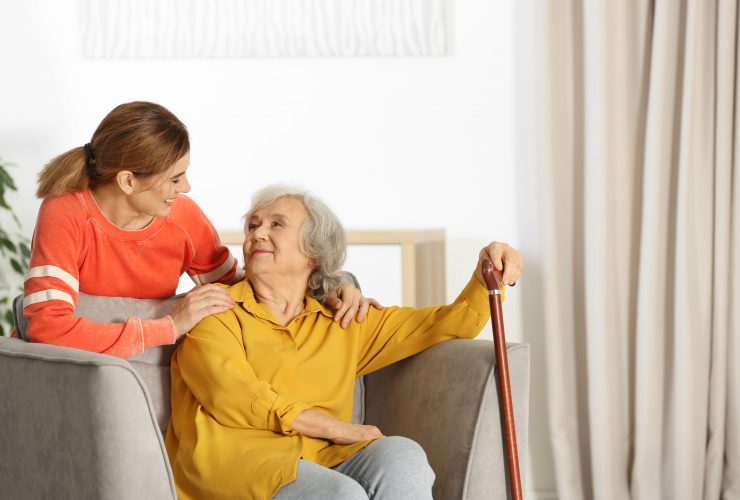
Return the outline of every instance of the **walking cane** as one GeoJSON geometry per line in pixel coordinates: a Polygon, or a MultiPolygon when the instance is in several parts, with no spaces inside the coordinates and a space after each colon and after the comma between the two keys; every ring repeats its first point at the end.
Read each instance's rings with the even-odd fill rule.
{"type": "Polygon", "coordinates": [[[502,422],[505,438],[511,495],[512,500],[521,500],[522,496],[516,439],[513,407],[511,396],[510,381],[503,320],[500,287],[493,273],[493,266],[490,260],[484,260],[482,267],[482,273],[489,292],[489,298],[496,364],[498,368],[498,381],[502,422]]]}

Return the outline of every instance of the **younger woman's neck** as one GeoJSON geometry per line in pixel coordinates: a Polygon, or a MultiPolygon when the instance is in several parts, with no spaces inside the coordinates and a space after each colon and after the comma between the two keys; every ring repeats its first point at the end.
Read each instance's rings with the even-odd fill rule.
{"type": "Polygon", "coordinates": [[[100,209],[107,219],[116,226],[122,229],[131,231],[143,229],[151,223],[154,218],[152,215],[138,213],[129,205],[127,195],[120,190],[116,185],[111,183],[95,187],[90,189],[93,198],[100,209]]]}

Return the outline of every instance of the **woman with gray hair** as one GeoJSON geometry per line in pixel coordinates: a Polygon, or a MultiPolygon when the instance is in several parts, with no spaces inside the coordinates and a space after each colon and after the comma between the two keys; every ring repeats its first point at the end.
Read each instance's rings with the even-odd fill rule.
{"type": "Polygon", "coordinates": [[[324,302],[331,292],[341,282],[343,274],[340,270],[346,257],[347,240],[345,232],[339,220],[324,202],[310,193],[291,186],[279,185],[271,185],[255,193],[252,202],[252,207],[244,217],[244,229],[245,235],[249,233],[250,220],[257,209],[269,205],[282,198],[293,198],[301,201],[308,215],[307,219],[300,229],[300,237],[301,247],[309,258],[314,259],[315,265],[308,281],[308,288],[312,296],[320,302],[324,302]]]}
{"type": "Polygon", "coordinates": [[[305,191],[273,185],[257,193],[245,218],[244,252],[246,279],[226,289],[236,305],[232,310],[205,318],[188,335],[172,357],[172,416],[165,439],[180,499],[213,498],[285,499],[340,498],[430,499],[434,476],[421,446],[404,437],[386,437],[374,426],[351,423],[354,379],[417,353],[449,338],[475,338],[489,318],[488,294],[480,270],[480,262],[487,258],[495,264],[501,283],[512,284],[523,269],[519,252],[502,243],[492,243],[481,251],[475,273],[457,299],[450,305],[425,308],[394,307],[370,309],[364,323],[353,322],[343,331],[320,301],[335,287],[346,250],[346,235],[338,219],[322,201],[305,191]]]}

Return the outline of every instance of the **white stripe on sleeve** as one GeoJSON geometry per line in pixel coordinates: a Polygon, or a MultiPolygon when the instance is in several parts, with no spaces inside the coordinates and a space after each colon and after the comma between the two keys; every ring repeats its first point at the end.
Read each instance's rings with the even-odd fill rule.
{"type": "Polygon", "coordinates": [[[62,281],[76,292],[79,291],[79,281],[73,276],[58,266],[48,265],[38,266],[30,268],[25,276],[24,281],[34,278],[47,277],[53,277],[62,281]]]}
{"type": "Polygon", "coordinates": [[[65,292],[55,289],[49,289],[32,293],[23,297],[23,305],[24,309],[33,304],[53,300],[61,300],[69,303],[74,306],[74,302],[71,295],[65,292]]]}
{"type": "Polygon", "coordinates": [[[242,268],[237,267],[234,276],[229,280],[227,284],[232,285],[239,282],[243,280],[245,275],[245,270],[242,268]]]}
{"type": "Polygon", "coordinates": [[[199,285],[215,282],[229,272],[236,263],[234,256],[229,253],[228,257],[223,264],[214,270],[207,273],[190,276],[194,282],[199,285]]]}

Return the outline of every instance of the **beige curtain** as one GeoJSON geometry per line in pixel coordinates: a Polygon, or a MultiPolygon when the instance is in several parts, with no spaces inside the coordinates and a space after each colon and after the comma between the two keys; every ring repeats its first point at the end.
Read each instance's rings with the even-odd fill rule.
{"type": "Polygon", "coordinates": [[[555,0],[541,3],[545,13],[545,122],[544,209],[543,252],[548,286],[545,291],[549,418],[558,493],[560,499],[740,499],[740,167],[740,80],[738,73],[738,10],[737,1],[688,0],[637,1],[617,0],[555,0]]]}

